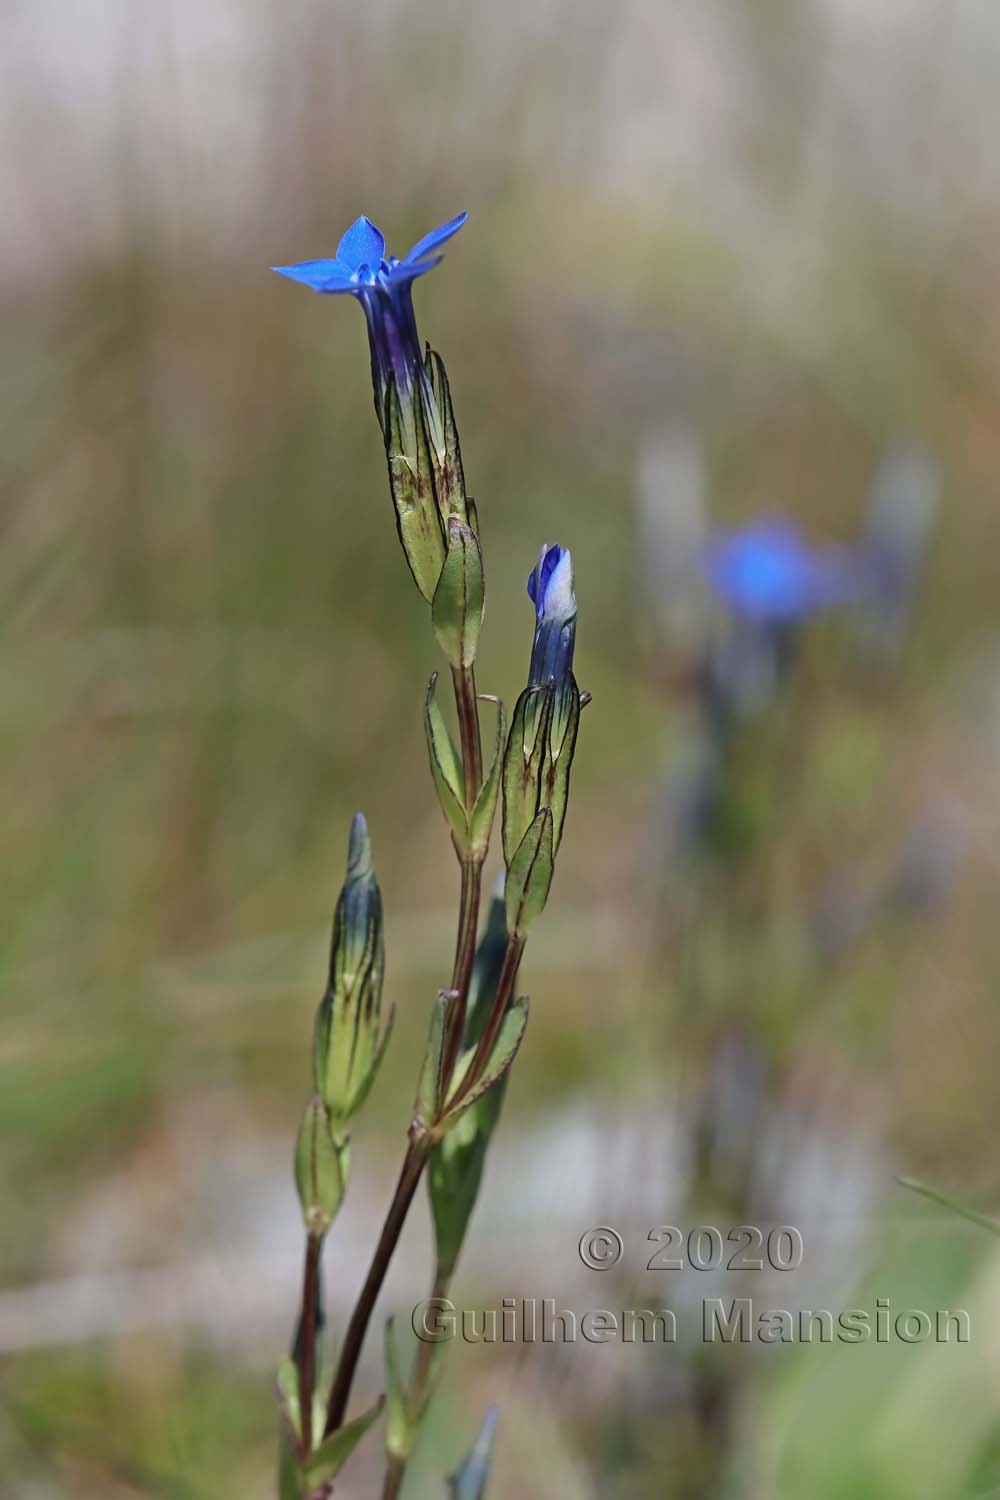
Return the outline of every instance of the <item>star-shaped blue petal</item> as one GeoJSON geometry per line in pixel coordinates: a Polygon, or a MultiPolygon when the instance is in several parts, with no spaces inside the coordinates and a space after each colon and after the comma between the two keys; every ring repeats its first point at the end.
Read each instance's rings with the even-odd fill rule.
{"type": "Polygon", "coordinates": [[[468,218],[468,213],[464,211],[454,218],[430,232],[417,241],[404,258],[404,263],[411,265],[425,258],[460,230],[468,218]]]}
{"type": "Polygon", "coordinates": [[[327,294],[346,293],[363,294],[367,288],[380,287],[384,290],[407,285],[439,264],[442,257],[432,253],[462,228],[468,216],[465,211],[426,235],[415,244],[402,261],[393,256],[386,256],[385,239],[379,228],[363,215],[352,224],[340,240],[335,257],[308,261],[288,266],[276,266],[271,269],[318,292],[327,294]]]}
{"type": "Polygon", "coordinates": [[[308,261],[288,266],[277,266],[270,268],[279,274],[305,285],[318,292],[325,293],[356,293],[358,289],[350,271],[337,259],[326,258],[308,261]]]}
{"type": "Polygon", "coordinates": [[[376,272],[384,256],[385,242],[383,233],[363,214],[345,232],[337,246],[336,259],[350,272],[355,272],[365,266],[376,272]]]}
{"type": "Polygon", "coordinates": [[[425,397],[431,400],[426,369],[412,303],[412,282],[434,268],[443,257],[436,251],[463,226],[468,214],[463,212],[418,240],[403,261],[387,252],[383,232],[363,214],[342,235],[334,257],[272,267],[275,272],[322,294],[352,294],[361,304],[368,328],[375,406],[380,425],[386,421],[386,396],[391,381],[394,385],[407,431],[414,431],[413,399],[418,386],[425,389],[425,397]]]}

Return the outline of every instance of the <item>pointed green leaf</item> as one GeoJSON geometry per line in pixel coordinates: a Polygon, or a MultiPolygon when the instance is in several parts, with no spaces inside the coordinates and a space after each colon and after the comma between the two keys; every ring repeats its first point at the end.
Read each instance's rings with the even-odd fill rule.
{"type": "Polygon", "coordinates": [[[361,1439],[380,1414],[386,1400],[382,1395],[371,1409],[358,1418],[336,1430],[316,1448],[304,1466],[303,1472],[307,1485],[316,1486],[329,1483],[340,1470],[361,1439]]]}
{"type": "Polygon", "coordinates": [[[505,895],[508,929],[512,934],[525,935],[544,908],[550,889],[554,865],[552,813],[546,806],[535,817],[520,843],[508,868],[505,895]]]}
{"type": "Polygon", "coordinates": [[[503,762],[503,801],[502,826],[505,861],[510,864],[532,821],[545,803],[540,797],[553,697],[552,691],[529,687],[521,693],[515,706],[503,762]]]}
{"type": "Polygon", "coordinates": [[[502,771],[505,730],[505,708],[501,700],[493,698],[497,708],[497,737],[492,761],[469,818],[471,854],[479,860],[485,859],[490,840],[499,792],[502,771]]]}
{"type": "MultiPolygon", "coordinates": [[[[450,1277],[459,1255],[479,1193],[486,1154],[505,1094],[506,1073],[494,1088],[474,1102],[431,1152],[428,1162],[428,1189],[434,1224],[438,1270],[446,1278],[450,1277]]],[[[466,1065],[471,1059],[494,998],[506,948],[506,924],[502,896],[494,895],[490,904],[486,928],[477,949],[469,995],[464,1040],[466,1065]]],[[[434,1360],[443,1352],[444,1344],[434,1346],[434,1360]]]]}
{"type": "Polygon", "coordinates": [[[446,1341],[432,1345],[423,1391],[411,1392],[411,1404],[410,1419],[415,1431],[419,1431],[439,1386],[443,1372],[446,1349],[446,1341]]]}
{"type": "Polygon", "coordinates": [[[581,699],[575,680],[571,678],[568,699],[569,703],[565,728],[553,758],[551,743],[545,758],[540,797],[540,804],[550,806],[553,818],[553,849],[558,852],[567,807],[570,775],[578,732],[581,707],[581,699]]]}
{"type": "Polygon", "coordinates": [[[301,1433],[301,1422],[298,1373],[294,1360],[287,1356],[280,1364],[277,1371],[276,1380],[280,1406],[284,1420],[296,1437],[301,1433]]]}
{"type": "Polygon", "coordinates": [[[464,780],[458,755],[436,700],[437,673],[430,680],[424,703],[424,722],[431,769],[440,804],[460,850],[464,853],[468,838],[468,820],[464,805],[464,780]]]}
{"type": "Polygon", "coordinates": [[[454,1475],[448,1479],[450,1500],[483,1500],[489,1475],[499,1409],[492,1405],[487,1411],[473,1446],[454,1475]]]}
{"type": "Polygon", "coordinates": [[[278,1477],[278,1490],[279,1500],[302,1500],[302,1493],[298,1460],[292,1436],[283,1425],[279,1438],[278,1477]]]}
{"type": "Polygon", "coordinates": [[[960,1216],[995,1235],[1000,1237],[1000,1223],[976,1210],[963,1205],[936,1190],[910,1178],[896,1177],[900,1185],[951,1212],[960,1216]]]}
{"type": "Polygon", "coordinates": [[[414,1436],[409,1422],[407,1393],[400,1369],[393,1330],[393,1320],[390,1316],[385,1323],[384,1355],[386,1386],[386,1428],[385,1432],[386,1450],[390,1456],[406,1460],[411,1450],[414,1436]]]}
{"type": "Polygon", "coordinates": [[[417,1114],[428,1126],[436,1120],[439,1102],[440,1074],[442,1053],[445,1031],[445,1022],[449,1001],[447,993],[441,992],[432,1009],[428,1041],[421,1069],[416,1104],[417,1114]]]}
{"type": "Polygon", "coordinates": [[[452,666],[457,669],[471,667],[475,661],[484,611],[484,578],[481,550],[477,535],[455,515],[448,518],[447,551],[432,602],[432,623],[437,640],[452,666]]]}
{"type": "MultiPolygon", "coordinates": [[[[500,1030],[482,1075],[454,1109],[445,1111],[441,1122],[442,1128],[448,1131],[464,1112],[497,1084],[509,1069],[520,1047],[527,1024],[529,1004],[528,997],[520,997],[507,1011],[501,1024],[500,1030]]],[[[462,1078],[459,1071],[457,1082],[462,1078]]]]}
{"type": "Polygon", "coordinates": [[[463,521],[468,521],[468,515],[463,467],[450,387],[443,361],[437,352],[428,348],[425,363],[429,375],[436,407],[437,426],[440,445],[437,451],[437,474],[438,500],[442,518],[455,514],[463,521]]]}

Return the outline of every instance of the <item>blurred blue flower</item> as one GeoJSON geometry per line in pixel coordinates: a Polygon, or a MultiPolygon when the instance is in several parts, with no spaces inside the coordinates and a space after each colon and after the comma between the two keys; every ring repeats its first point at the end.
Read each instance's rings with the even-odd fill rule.
{"type": "Polygon", "coordinates": [[[536,624],[529,675],[529,687],[540,687],[554,684],[560,694],[570,683],[574,649],[577,611],[571,554],[567,548],[546,544],[541,551],[538,562],[528,579],[527,590],[536,610],[536,624]]]}
{"type": "Polygon", "coordinates": [[[381,231],[363,215],[356,220],[341,238],[335,257],[273,267],[274,271],[325,295],[350,294],[359,299],[367,320],[377,412],[384,424],[386,390],[390,376],[394,377],[401,400],[405,401],[414,384],[426,381],[412,302],[412,282],[435,267],[443,257],[435,252],[463,226],[468,215],[464,212],[419,239],[402,260],[385,253],[385,241],[381,231]]]}
{"type": "Polygon", "coordinates": [[[704,556],[705,573],[712,590],[735,617],[761,626],[794,624],[817,611],[850,600],[858,595],[861,581],[847,549],[837,547],[813,548],[792,521],[779,518],[764,518],[739,529],[717,533],[706,545],[704,556]]]}

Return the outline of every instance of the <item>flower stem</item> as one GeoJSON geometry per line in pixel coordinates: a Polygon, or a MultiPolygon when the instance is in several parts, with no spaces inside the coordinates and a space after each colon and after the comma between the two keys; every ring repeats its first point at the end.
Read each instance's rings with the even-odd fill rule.
{"type": "MultiPolygon", "coordinates": [[[[468,994],[475,954],[481,896],[481,861],[461,855],[461,889],[457,941],[451,989],[455,993],[448,1014],[446,1039],[442,1055],[441,1080],[442,1093],[446,1090],[459,1054],[464,1033],[468,994]]],[[[459,728],[466,807],[471,809],[482,785],[482,754],[474,668],[452,668],[456,708],[459,728]]]]}
{"type": "Polygon", "coordinates": [[[324,1436],[328,1435],[342,1425],[356,1368],[369,1322],[427,1158],[429,1148],[425,1140],[420,1138],[410,1141],[397,1184],[367,1276],[347,1328],[329,1400],[324,1436]]]}
{"type": "Polygon", "coordinates": [[[452,672],[458,720],[465,787],[466,807],[472,807],[482,785],[482,755],[474,668],[453,668],[452,672]]]}
{"type": "Polygon", "coordinates": [[[451,989],[453,996],[448,1016],[448,1033],[442,1055],[441,1076],[442,1093],[447,1088],[460,1050],[464,1031],[468,995],[475,956],[481,893],[482,862],[463,858],[461,868],[461,889],[458,931],[451,989]]]}
{"type": "MultiPolygon", "coordinates": [[[[343,1424],[354,1376],[369,1322],[430,1150],[426,1139],[411,1139],[368,1274],[348,1324],[330,1396],[324,1432],[325,1437],[343,1424]]],[[[481,862],[463,858],[458,930],[452,985],[456,993],[449,1015],[447,1040],[443,1058],[442,1087],[446,1087],[461,1044],[477,936],[481,890],[481,862]]],[[[452,668],[461,748],[466,804],[472,806],[482,784],[482,757],[474,669],[452,668]]]]}
{"type": "Polygon", "coordinates": [[[399,1493],[405,1476],[406,1462],[401,1456],[391,1455],[388,1460],[382,1493],[382,1500],[395,1500],[399,1493]]]}
{"type": "Polygon", "coordinates": [[[307,1233],[297,1357],[301,1432],[300,1441],[300,1454],[304,1461],[312,1451],[312,1411],[315,1380],[316,1332],[320,1259],[323,1236],[307,1233]]]}

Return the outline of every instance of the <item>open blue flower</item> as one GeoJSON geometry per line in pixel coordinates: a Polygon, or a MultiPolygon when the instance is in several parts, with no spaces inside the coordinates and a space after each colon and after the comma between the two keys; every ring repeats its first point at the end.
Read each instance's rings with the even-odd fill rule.
{"type": "Polygon", "coordinates": [[[837,547],[815,548],[809,545],[794,522],[778,518],[765,518],[740,529],[719,533],[708,542],[704,557],[705,573],[712,589],[734,616],[760,626],[793,624],[819,610],[847,601],[857,594],[859,581],[846,549],[837,547]]]}
{"type": "Polygon", "coordinates": [[[426,380],[412,302],[412,282],[435,267],[443,257],[435,252],[462,227],[468,215],[464,212],[419,239],[402,260],[386,253],[384,235],[365,215],[357,219],[341,238],[335,257],[271,268],[276,272],[327,295],[348,294],[358,297],[366,316],[371,352],[373,381],[379,422],[384,422],[385,392],[391,375],[404,402],[416,382],[426,380]]]}
{"type": "Polygon", "coordinates": [[[570,551],[557,545],[544,545],[537,564],[528,580],[527,590],[536,610],[536,624],[528,684],[533,687],[555,686],[560,698],[570,686],[575,638],[577,607],[575,595],[572,561],[570,551]]]}

